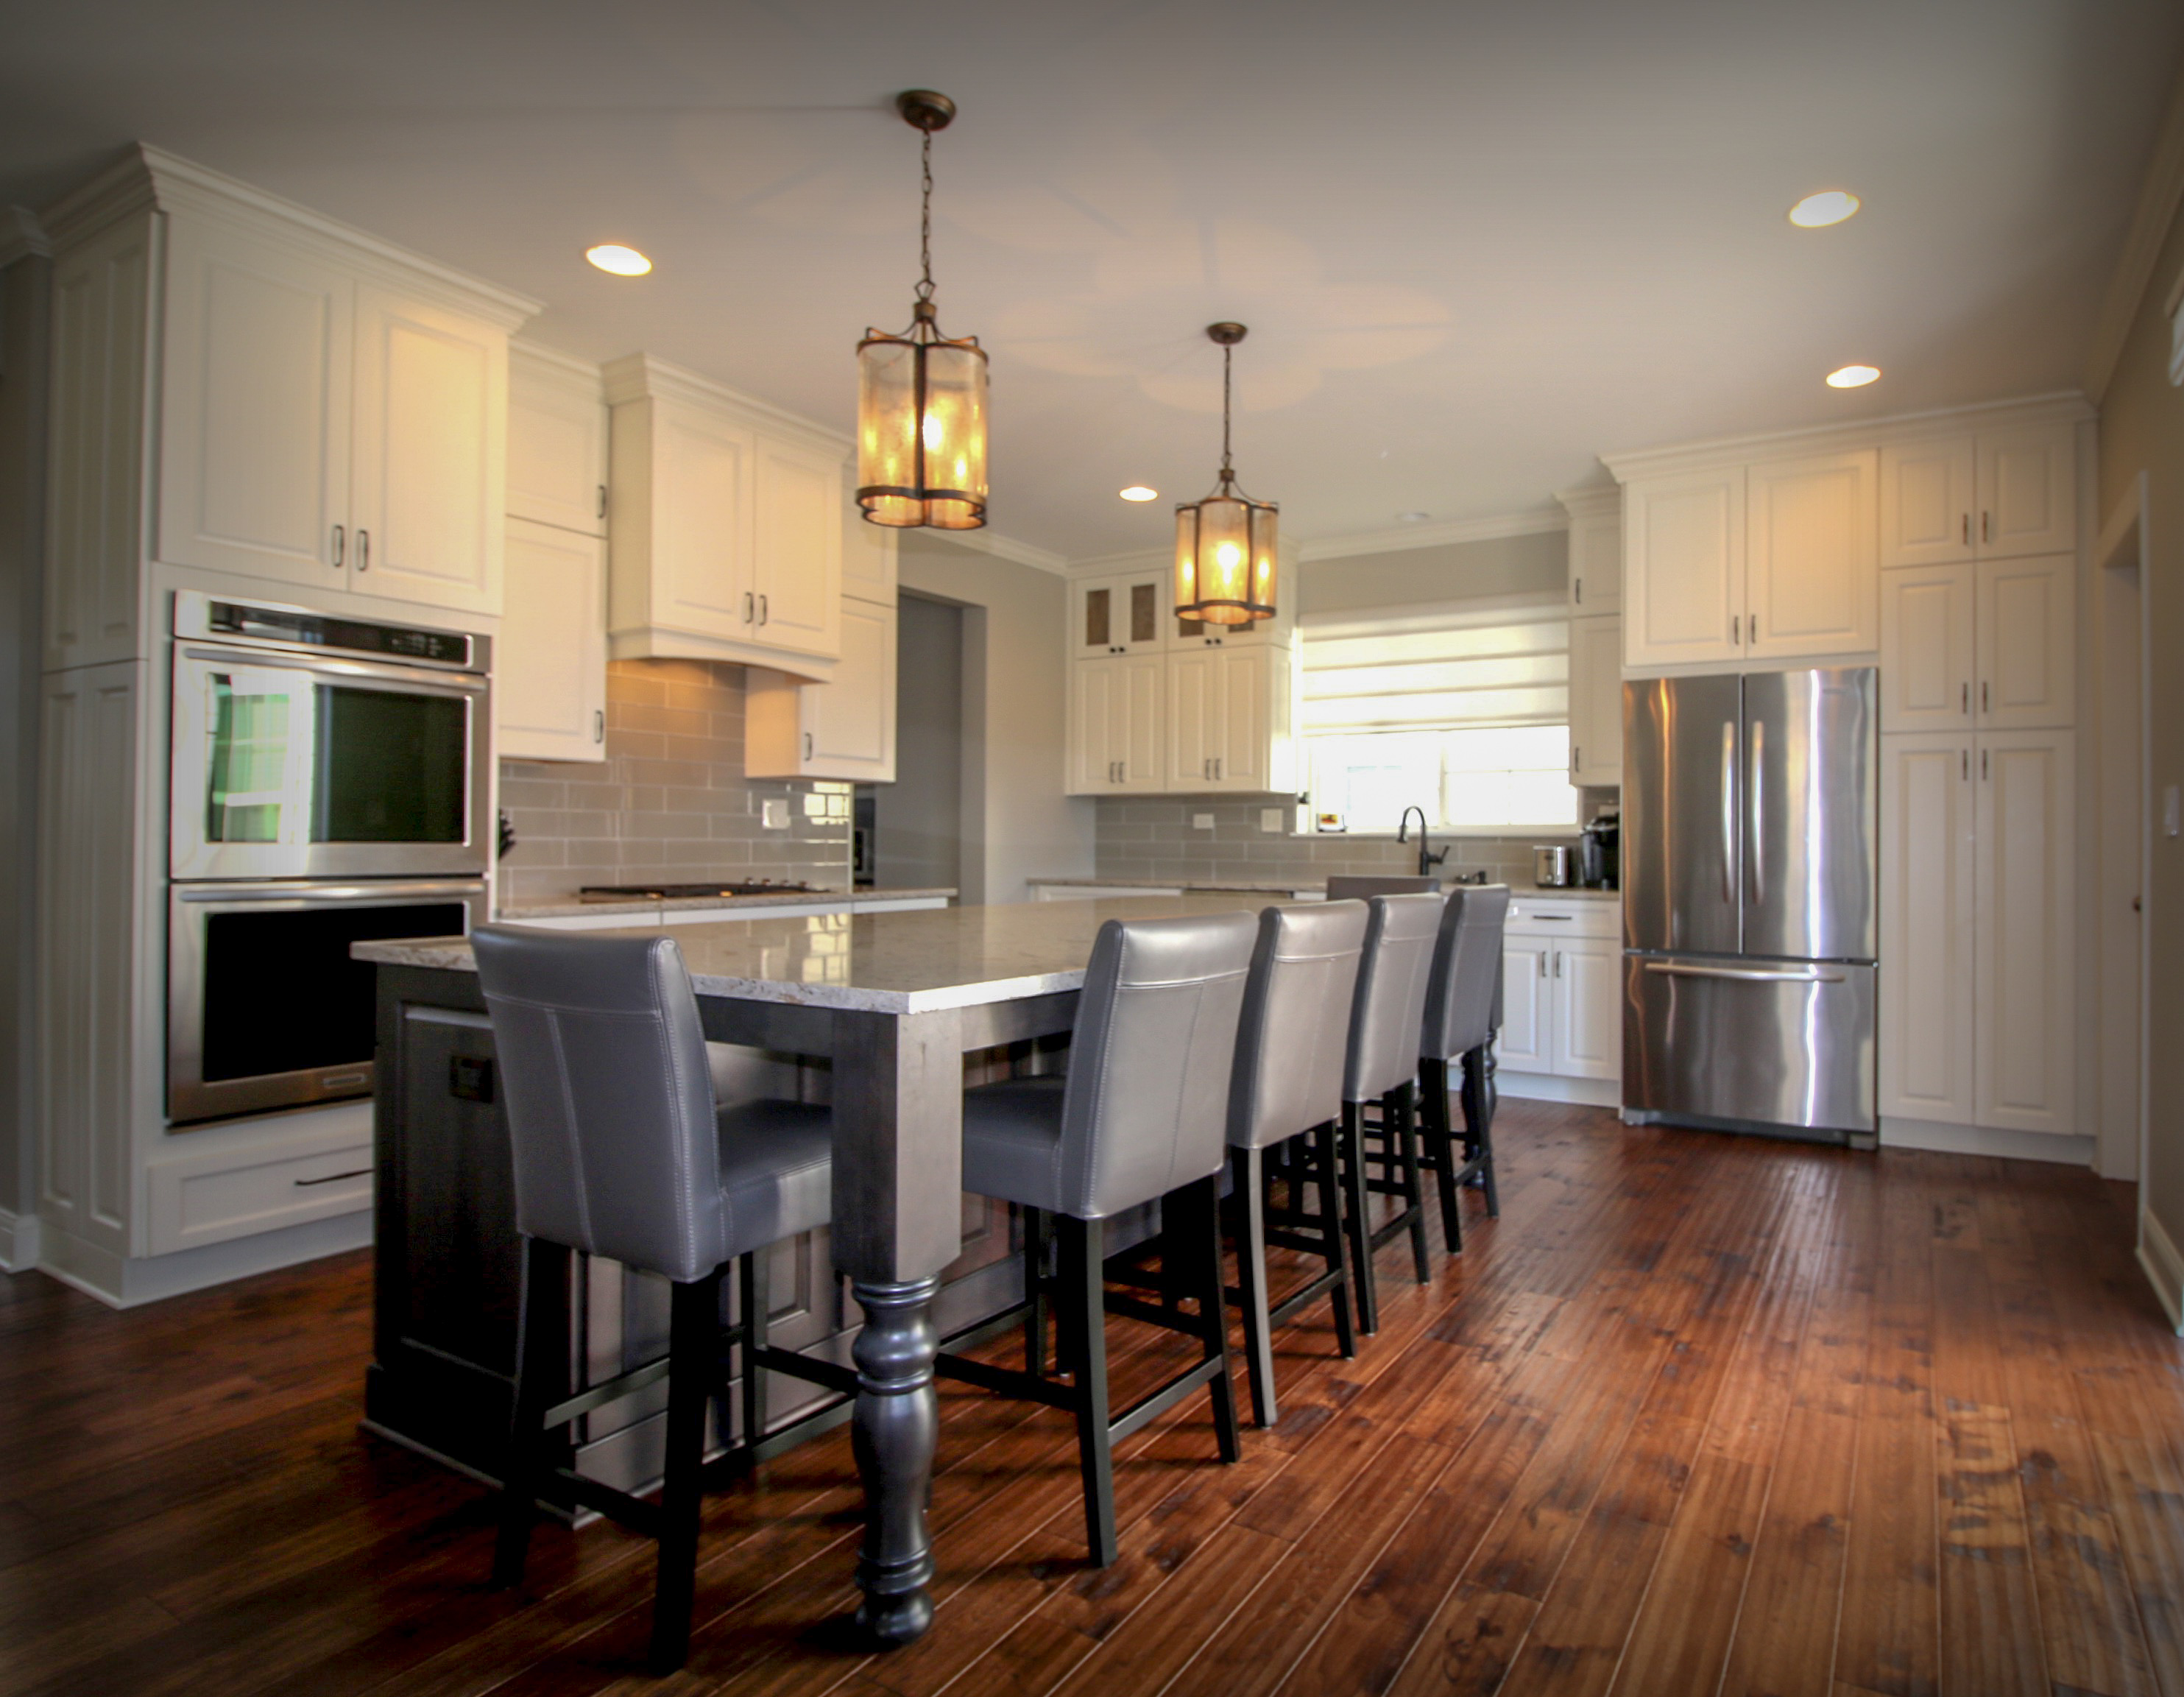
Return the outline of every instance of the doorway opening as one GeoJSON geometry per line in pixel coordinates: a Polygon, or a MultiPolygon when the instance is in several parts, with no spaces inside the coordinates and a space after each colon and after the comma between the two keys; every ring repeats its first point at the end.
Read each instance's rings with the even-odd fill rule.
{"type": "Polygon", "coordinates": [[[895,783],[859,787],[856,796],[859,878],[883,889],[963,888],[962,826],[965,717],[964,662],[965,609],[905,591],[899,597],[895,783]]]}

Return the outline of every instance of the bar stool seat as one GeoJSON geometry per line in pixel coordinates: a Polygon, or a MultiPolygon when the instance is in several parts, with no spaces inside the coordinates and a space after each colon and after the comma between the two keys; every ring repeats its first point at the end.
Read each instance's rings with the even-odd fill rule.
{"type": "MultiPolygon", "coordinates": [[[[833,1110],[826,1107],[775,1098],[722,1106],[716,1110],[721,1198],[736,1227],[733,1236],[753,1249],[825,1226],[831,1220],[833,1110]]],[[[732,1257],[749,1251],[731,1249],[732,1257]]]]}

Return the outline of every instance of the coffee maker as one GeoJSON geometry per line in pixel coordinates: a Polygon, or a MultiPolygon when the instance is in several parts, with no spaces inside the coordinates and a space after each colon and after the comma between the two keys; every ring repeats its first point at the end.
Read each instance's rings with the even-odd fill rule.
{"type": "Polygon", "coordinates": [[[1578,882],[1581,887],[1613,890],[1619,886],[1619,809],[1607,809],[1597,815],[1581,830],[1578,855],[1578,882]]]}

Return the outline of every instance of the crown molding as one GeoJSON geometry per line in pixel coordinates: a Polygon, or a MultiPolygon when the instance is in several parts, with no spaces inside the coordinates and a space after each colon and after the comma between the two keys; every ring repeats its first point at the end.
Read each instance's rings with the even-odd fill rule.
{"type": "Polygon", "coordinates": [[[1621,518],[1622,489],[1619,483],[1611,482],[1557,492],[1555,497],[1574,522],[1588,519],[1621,518]]]}
{"type": "Polygon", "coordinates": [[[300,229],[315,237],[338,244],[370,266],[392,269],[413,287],[420,279],[454,299],[462,309],[512,329],[543,310],[543,302],[456,269],[141,141],[102,172],[42,209],[42,222],[57,246],[72,246],[120,218],[150,207],[236,220],[276,236],[300,229]]]}
{"type": "Polygon", "coordinates": [[[609,361],[599,368],[605,400],[610,406],[648,399],[665,399],[709,410],[729,411],[762,428],[798,436],[826,451],[846,455],[852,445],[851,438],[694,371],[638,351],[609,361]]]}
{"type": "Polygon", "coordinates": [[[536,342],[520,338],[511,338],[509,345],[511,358],[525,360],[571,377],[587,379],[595,386],[601,382],[601,369],[598,363],[536,342]]]}
{"type": "Polygon", "coordinates": [[[50,258],[53,248],[49,241],[35,215],[21,206],[0,207],[0,268],[4,268],[21,259],[31,256],[50,258]]]}
{"type": "Polygon", "coordinates": [[[1568,516],[1554,508],[1538,508],[1522,512],[1482,518],[1424,524],[1310,540],[1302,544],[1299,556],[1304,563],[1566,531],[1568,516]]]}
{"type": "Polygon", "coordinates": [[[1071,575],[1072,565],[1064,555],[987,528],[973,530],[930,530],[925,533],[936,539],[987,554],[1054,575],[1065,577],[1071,575]]]}
{"type": "MultiPolygon", "coordinates": [[[[2184,72],[2181,74],[2166,104],[2142,185],[2136,209],[2096,325],[2086,368],[2085,391],[2097,404],[2104,396],[2180,204],[2184,203],[2184,72]]],[[[2176,306],[2173,296],[2167,310],[2173,315],[2176,306]]]]}
{"type": "Polygon", "coordinates": [[[1719,438],[1600,457],[1619,483],[1638,477],[1702,469],[1729,461],[1747,461],[1865,448],[1929,438],[1947,432],[2062,421],[2078,422],[2094,419],[2096,410],[2081,393],[2065,392],[1798,429],[1719,438]]]}

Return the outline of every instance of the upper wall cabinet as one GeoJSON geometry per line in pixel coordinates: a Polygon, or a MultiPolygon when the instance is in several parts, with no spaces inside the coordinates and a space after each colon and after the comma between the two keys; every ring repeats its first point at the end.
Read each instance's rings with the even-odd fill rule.
{"type": "Polygon", "coordinates": [[[495,645],[494,704],[499,755],[517,759],[604,761],[606,656],[604,539],[510,516],[507,522],[505,609],[495,645]]]}
{"type": "Polygon", "coordinates": [[[2067,420],[1993,429],[1927,441],[1890,445],[1881,450],[1881,564],[1896,567],[2071,551],[2076,544],[2075,426],[2067,420]]]}
{"type": "Polygon", "coordinates": [[[1570,611],[1574,617],[1615,613],[1621,607],[1621,579],[1623,560],[1623,490],[1619,488],[1566,492],[1557,496],[1569,516],[1568,586],[1570,611]]]}
{"type": "Polygon", "coordinates": [[[638,354],[605,366],[606,394],[612,408],[609,510],[610,544],[610,639],[616,657],[675,657],[755,663],[816,680],[829,678],[841,650],[844,439],[694,375],[638,354]]]}
{"type": "Polygon", "coordinates": [[[2066,555],[1892,571],[1883,574],[1880,728],[1886,732],[2063,728],[2075,723],[2076,699],[2075,557],[2066,555]]]}
{"type": "Polygon", "coordinates": [[[899,567],[898,531],[865,521],[852,500],[846,507],[843,532],[842,592],[845,597],[894,607],[897,601],[899,567]]]}
{"type": "Polygon", "coordinates": [[[843,607],[841,661],[832,682],[805,684],[772,668],[752,667],[746,672],[745,772],[750,777],[833,779],[869,783],[893,783],[895,777],[898,613],[895,605],[847,600],[843,607]]]}
{"type": "Polygon", "coordinates": [[[510,347],[509,405],[506,493],[510,516],[602,538],[606,534],[609,416],[597,366],[517,341],[510,347]]]}
{"type": "Polygon", "coordinates": [[[55,246],[55,327],[47,665],[86,664],[144,651],[142,585],[149,559],[211,574],[282,583],[315,606],[352,595],[475,614],[500,611],[508,335],[537,305],[156,150],[142,148],[44,215],[55,246]]]}
{"type": "Polygon", "coordinates": [[[1071,584],[1072,652],[1079,658],[1164,651],[1171,626],[1170,584],[1166,572],[1149,570],[1134,573],[1076,580],[1071,584]]]}
{"type": "Polygon", "coordinates": [[[1616,785],[1622,782],[1622,645],[1619,618],[1610,616],[1571,619],[1569,628],[1569,725],[1571,745],[1571,783],[1579,785],[1616,785]]]}
{"type": "Polygon", "coordinates": [[[1631,483],[1625,489],[1624,620],[1625,662],[1631,666],[1741,659],[1745,589],[1746,486],[1741,466],[1631,483]]]}

